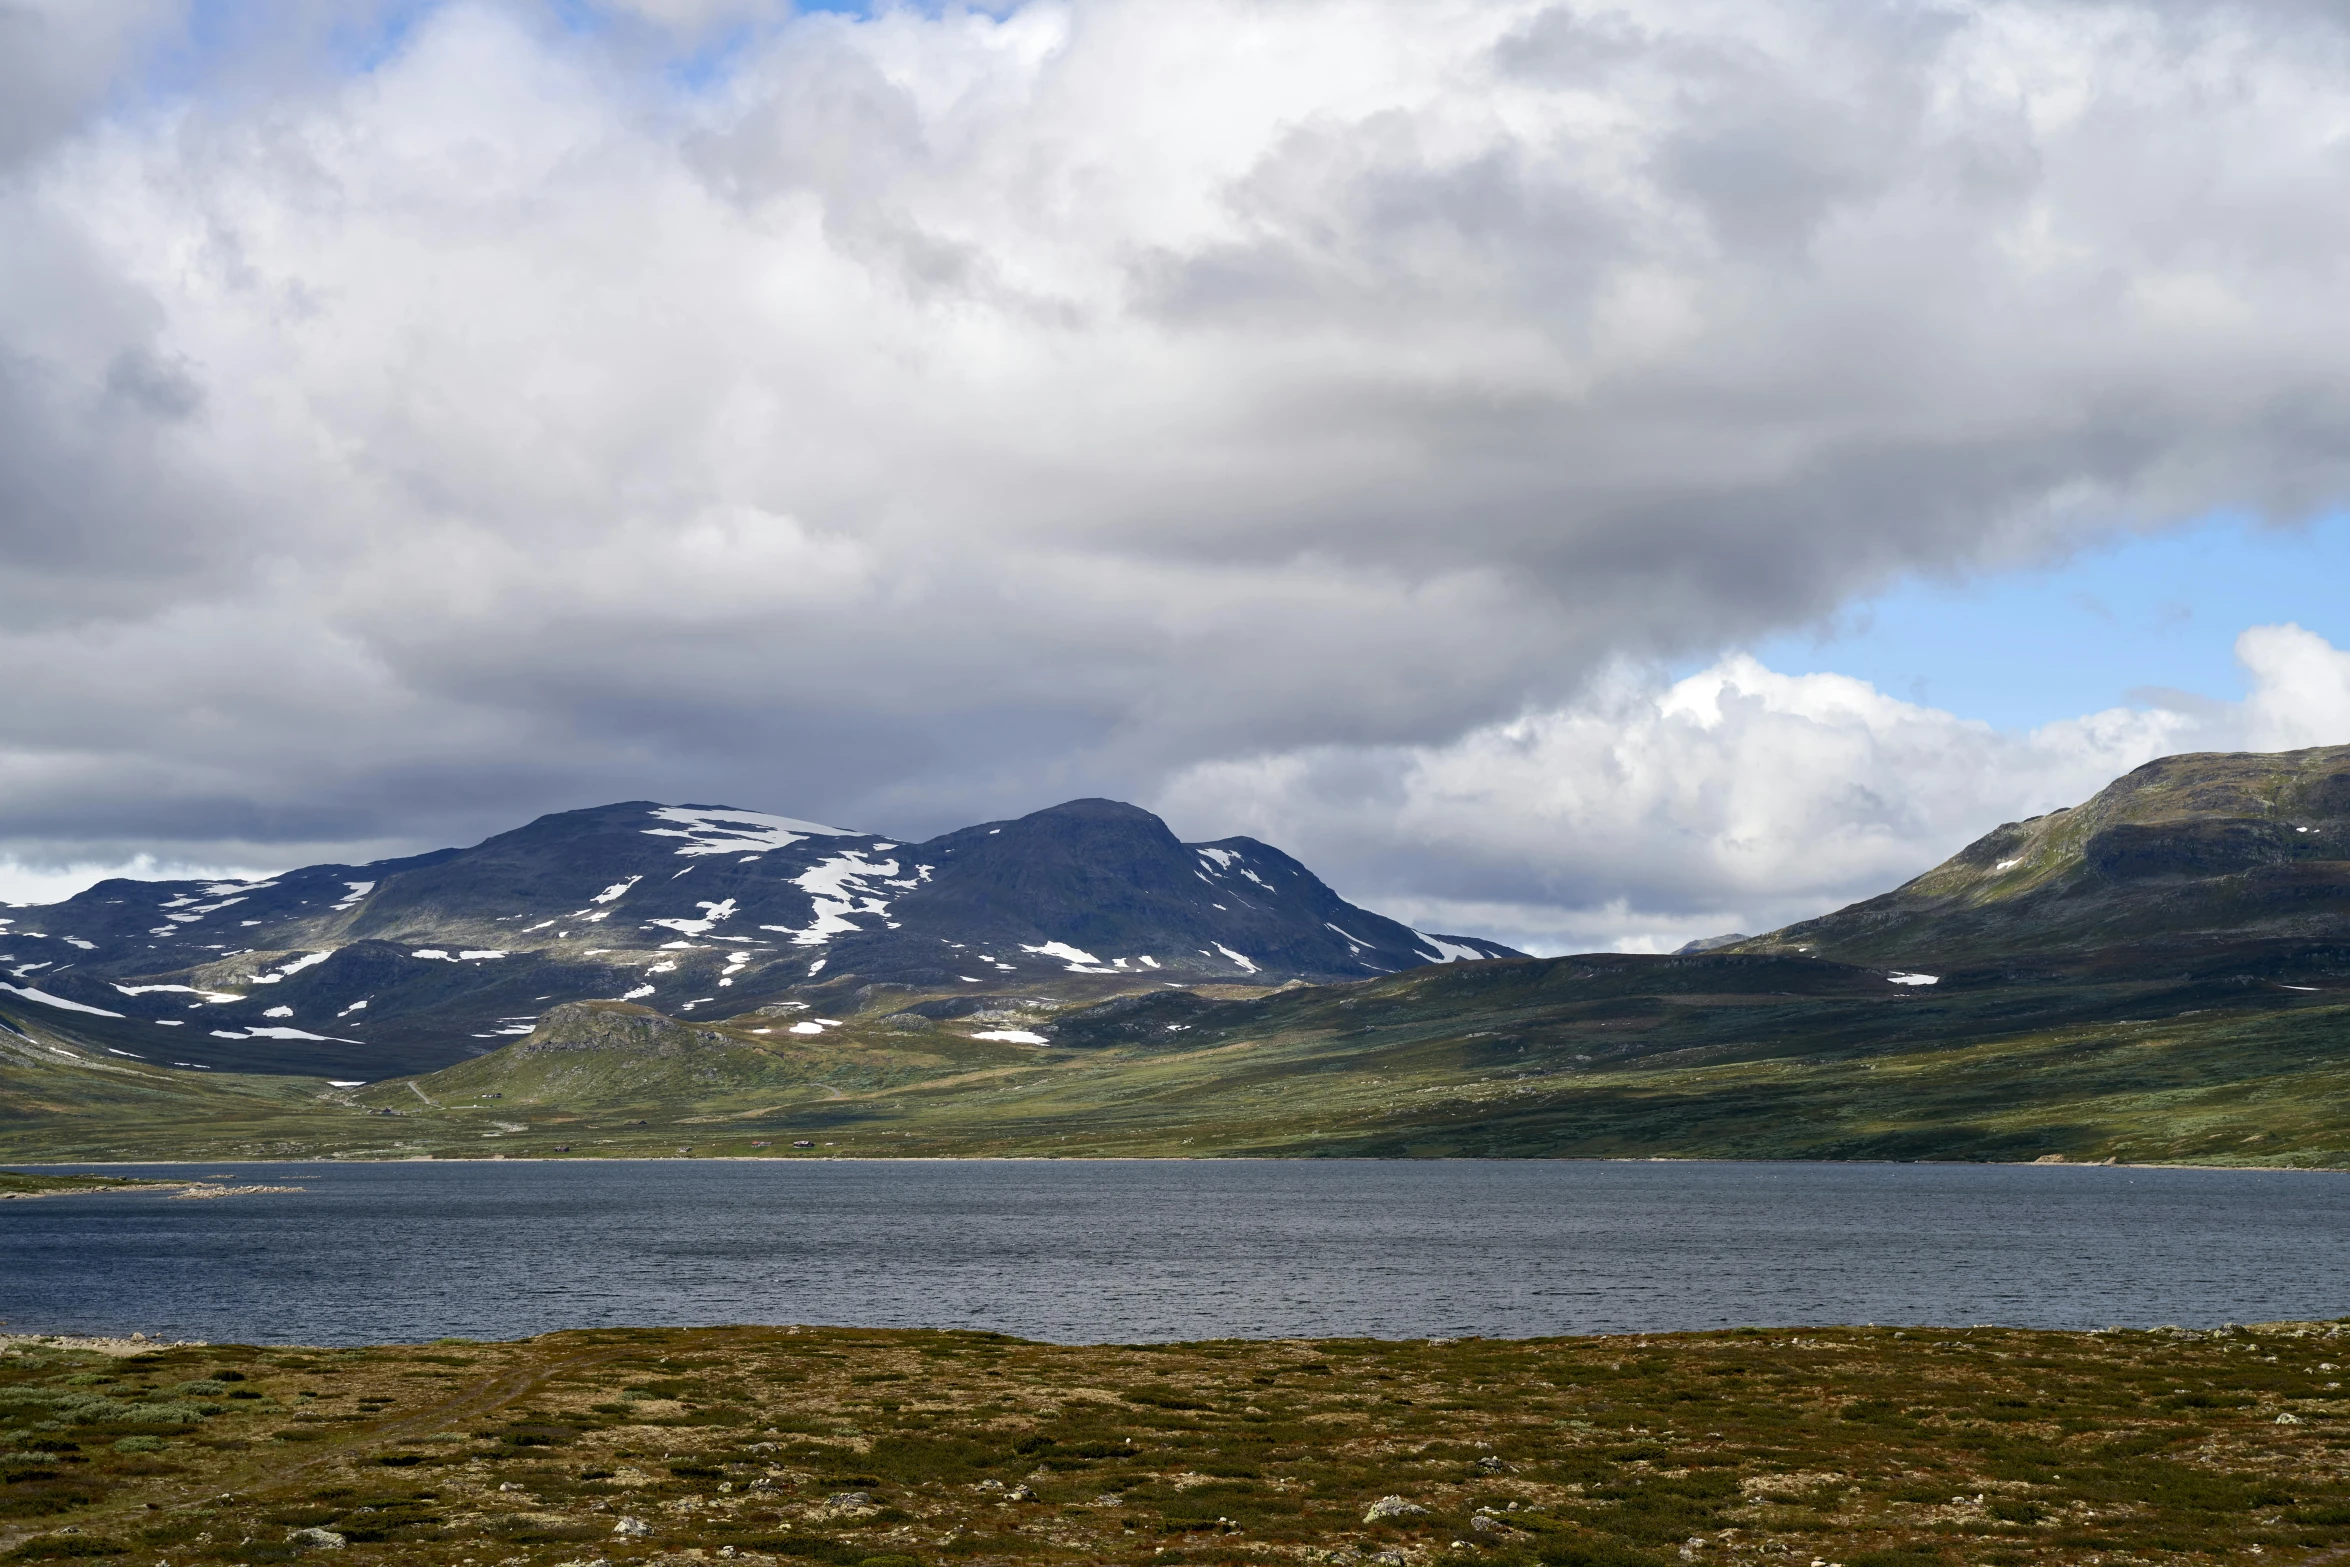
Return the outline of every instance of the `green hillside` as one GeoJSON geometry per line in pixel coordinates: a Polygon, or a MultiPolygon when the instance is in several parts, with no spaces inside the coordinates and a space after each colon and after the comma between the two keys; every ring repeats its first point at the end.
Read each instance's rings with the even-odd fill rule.
{"type": "Polygon", "coordinates": [[[2050,971],[2140,973],[2182,965],[2288,977],[2301,970],[2334,972],[2350,957],[2350,745],[2282,753],[2195,754],[2158,759],[2131,772],[2082,805],[1997,828],[1939,866],[1892,892],[1738,945],[1739,951],[1808,953],[1845,962],[1956,967],[1988,963],[2050,971]]]}
{"type": "Polygon", "coordinates": [[[2012,994],[1921,996],[1863,972],[1803,960],[1612,959],[1467,966],[1245,1002],[1193,1003],[1176,1033],[1155,999],[1034,1019],[1065,1034],[1157,1030],[1160,1040],[1043,1047],[970,1037],[992,1026],[855,1015],[816,1038],[753,1032],[773,1019],[687,1026],[617,1002],[560,1008],[528,1041],[440,1073],[345,1092],[283,1078],[206,1080],[48,1064],[43,1082],[71,1087],[28,1107],[17,1066],[0,1078],[0,1155],[8,1158],[589,1156],[1555,1156],[2176,1161],[2350,1166],[2350,1009],[2319,997],[2137,1020],[2163,997],[2141,990],[2044,998],[2079,1015],[2017,1028],[2012,994]],[[1810,995],[1760,988],[1803,977],[1816,982],[1810,995]]]}

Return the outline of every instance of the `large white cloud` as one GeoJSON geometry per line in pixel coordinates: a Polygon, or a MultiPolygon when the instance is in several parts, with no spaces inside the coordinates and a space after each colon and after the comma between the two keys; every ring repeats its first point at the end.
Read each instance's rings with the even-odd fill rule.
{"type": "MultiPolygon", "coordinates": [[[[697,0],[610,4],[611,29],[520,0],[403,8],[309,0],[281,39],[181,75],[138,74],[135,39],[182,39],[182,11],[15,2],[0,17],[48,52],[0,166],[0,819],[0,851],[48,864],[154,855],[232,864],[462,839],[536,810],[632,795],[733,799],[912,832],[1088,791],[1152,798],[1262,755],[1350,756],[1364,776],[1531,712],[1596,711],[1576,693],[1617,662],[1731,647],[1915,569],[2010,563],[2223,506],[2283,518],[2342,498],[2350,214],[2337,200],[2350,41],[2329,9],[2281,4],[1661,0],[1624,13],[1522,0],[1092,0],[844,18],[697,0]],[[346,47],[381,12],[399,15],[380,52],[346,47]]],[[[1450,877],[1425,894],[1509,904],[1528,881],[1450,877]]],[[[1367,838],[1331,869],[1356,882],[1404,860],[1367,838]]],[[[1626,893],[1642,909],[1697,899],[1678,870],[1626,893]]]]}
{"type": "Polygon", "coordinates": [[[2238,638],[2237,655],[2255,681],[2242,728],[2246,744],[2252,749],[2277,750],[2350,743],[2350,651],[2337,650],[2321,637],[2296,625],[2254,627],[2238,638]]]}

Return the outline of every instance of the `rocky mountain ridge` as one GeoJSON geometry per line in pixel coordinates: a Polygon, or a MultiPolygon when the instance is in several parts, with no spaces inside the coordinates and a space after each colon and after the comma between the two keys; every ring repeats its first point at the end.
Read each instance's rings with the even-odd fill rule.
{"type": "Polygon", "coordinates": [[[476,846],[357,866],[314,865],[256,882],[105,882],[58,904],[0,911],[0,1015],[64,1028],[114,1054],[186,1067],[363,1078],[443,1066],[529,1034],[542,1012],[566,1001],[616,998],[681,1016],[728,1016],[791,996],[820,1007],[875,985],[980,998],[1015,991],[1081,998],[1152,986],[1248,986],[1372,977],[1427,963],[1518,955],[1489,941],[1421,933],[1343,900],[1292,857],[1249,837],[1184,845],[1150,812],[1109,800],[1081,800],[915,843],[732,807],[631,802],[549,815],[476,846]]]}

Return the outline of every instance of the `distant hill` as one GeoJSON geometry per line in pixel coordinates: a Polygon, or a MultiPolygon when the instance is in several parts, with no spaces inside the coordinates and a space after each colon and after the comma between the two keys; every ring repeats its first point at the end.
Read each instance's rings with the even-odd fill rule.
{"type": "Polygon", "coordinates": [[[119,1055],[196,1068],[365,1079],[450,1065],[527,1034],[548,1007],[583,999],[624,999],[678,1015],[732,1015],[791,995],[839,1008],[872,986],[983,997],[1009,992],[1077,1000],[1165,985],[1273,986],[1377,976],[1428,963],[1518,955],[1490,941],[1422,933],[1345,901],[1289,855],[1248,837],[1185,845],[1148,811],[1091,798],[913,843],[732,807],[631,802],[550,815],[473,847],[357,866],[319,865],[250,883],[108,881],[62,903],[0,913],[0,1017],[51,1027],[119,1055]]]}
{"type": "Polygon", "coordinates": [[[2119,779],[2084,804],[1997,828],[1937,867],[1886,894],[1733,946],[1735,951],[1806,954],[1836,961],[1936,972],[1988,967],[2023,973],[2121,976],[2228,971],[2250,979],[2338,969],[2350,955],[2350,745],[2272,754],[2189,754],[2152,761],[2119,779]]]}
{"type": "Polygon", "coordinates": [[[1732,946],[1750,939],[1744,933],[1731,933],[1712,937],[1693,939],[1675,950],[1675,955],[1688,955],[1713,951],[1732,946]]]}

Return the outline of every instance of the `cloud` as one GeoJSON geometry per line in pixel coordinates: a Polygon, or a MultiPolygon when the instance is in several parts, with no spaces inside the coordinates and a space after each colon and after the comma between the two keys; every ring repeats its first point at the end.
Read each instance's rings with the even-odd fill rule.
{"type": "Polygon", "coordinates": [[[251,880],[266,874],[266,867],[201,865],[158,861],[141,855],[121,863],[87,863],[46,866],[29,864],[13,859],[0,859],[0,905],[39,905],[60,901],[108,877],[122,876],[143,880],[251,880]]]}
{"type": "Polygon", "coordinates": [[[788,9],[774,0],[604,0],[594,8],[610,15],[635,19],[672,31],[698,36],[710,28],[724,24],[742,25],[776,17],[788,9]]]}
{"type": "Polygon", "coordinates": [[[2294,624],[2250,628],[2237,639],[2237,657],[2254,679],[2254,688],[2247,704],[2244,731],[2251,749],[2285,750],[2350,742],[2350,653],[2335,649],[2325,639],[2294,624]]]}
{"type": "Polygon", "coordinates": [[[166,0],[116,0],[95,6],[79,0],[0,0],[0,170],[27,158],[80,127],[90,112],[104,101],[119,76],[173,19],[174,6],[166,0]]]}
{"type": "Polygon", "coordinates": [[[1313,863],[1350,867],[1349,894],[1432,929],[1491,932],[1534,951],[1669,950],[1687,940],[1739,930],[1755,934],[1883,891],[1928,868],[1994,825],[2080,802],[2131,767],[2172,752],[2350,743],[2350,654],[2290,625],[2251,628],[2237,642],[2253,688],[2243,704],[2199,704],[2200,712],[2118,708],[2016,734],[1889,696],[1839,674],[1782,675],[1741,654],[1676,682],[1623,670],[1578,704],[1479,729],[1451,743],[1378,752],[1329,747],[1202,765],[1175,779],[1157,802],[1179,825],[1236,822],[1313,863]]]}
{"type": "MultiPolygon", "coordinates": [[[[1519,0],[1096,0],[839,16],[666,0],[603,7],[644,24],[601,29],[524,0],[327,4],[160,72],[183,11],[18,4],[0,10],[25,82],[0,167],[0,849],[46,865],[130,856],[237,864],[474,838],[536,811],[632,796],[730,799],[911,834],[1083,792],[1172,799],[1269,754],[1401,792],[1390,767],[1464,743],[1560,749],[1594,731],[1476,739],[1629,700],[1612,670],[1741,645],[1901,577],[2049,559],[2110,532],[2234,510],[2288,521],[2343,498],[2350,214],[2334,199],[2345,31],[2327,8],[2228,4],[1661,2],[1629,14],[1519,0]]],[[[1355,882],[1406,865],[1462,908],[1601,896],[1572,871],[1455,873],[1366,835],[1331,869],[1355,882]]],[[[1857,876],[1933,833],[1854,804],[1856,826],[1830,832],[1827,805],[1763,813],[1857,876]]],[[[1688,859],[1626,907],[1703,912],[1702,875],[1762,877],[1759,849],[1688,859]]],[[[1869,732],[1925,767],[1934,725],[1887,715],[1869,732]]],[[[1723,677],[1731,705],[1769,703],[1752,673],[1723,677]]]]}

